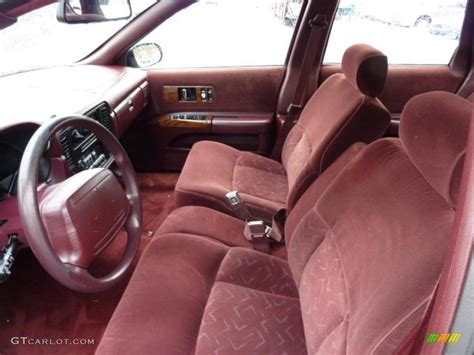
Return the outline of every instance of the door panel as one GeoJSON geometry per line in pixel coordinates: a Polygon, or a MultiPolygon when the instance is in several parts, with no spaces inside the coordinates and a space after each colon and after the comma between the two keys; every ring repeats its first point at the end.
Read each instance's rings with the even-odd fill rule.
{"type": "Polygon", "coordinates": [[[124,142],[137,170],[144,171],[170,170],[180,171],[193,144],[202,140],[210,140],[224,143],[239,149],[264,154],[269,152],[274,123],[274,112],[279,89],[284,73],[284,67],[249,67],[247,68],[181,69],[173,70],[152,70],[148,72],[148,78],[155,105],[148,113],[148,117],[135,125],[129,132],[124,142]],[[195,96],[185,97],[194,101],[179,101],[183,96],[177,91],[184,88],[196,88],[195,96]],[[200,91],[212,88],[212,97],[200,100],[200,91]]]}
{"type": "MultiPolygon", "coordinates": [[[[456,93],[464,80],[463,76],[458,75],[447,66],[439,65],[429,65],[425,66],[419,65],[412,65],[402,66],[395,65],[389,66],[387,80],[383,91],[380,98],[392,115],[392,124],[388,132],[388,136],[397,136],[400,115],[407,102],[413,97],[419,94],[431,91],[444,91],[456,93]]],[[[320,81],[322,82],[333,74],[341,72],[341,65],[323,65],[321,69],[320,81]]]]}
{"type": "Polygon", "coordinates": [[[156,100],[160,113],[166,113],[187,111],[232,112],[274,112],[278,91],[284,72],[284,67],[260,67],[228,68],[181,69],[173,70],[152,70],[148,72],[148,79],[150,83],[152,92],[156,100]],[[212,86],[214,90],[214,102],[168,102],[164,93],[164,86],[176,86],[181,87],[194,86],[212,86]]]}

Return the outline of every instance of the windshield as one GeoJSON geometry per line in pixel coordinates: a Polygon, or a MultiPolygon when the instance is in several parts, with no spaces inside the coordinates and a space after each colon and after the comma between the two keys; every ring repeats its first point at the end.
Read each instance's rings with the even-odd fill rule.
{"type": "Polygon", "coordinates": [[[70,64],[84,58],[156,1],[157,0],[131,0],[132,10],[132,15],[129,19],[106,22],[78,24],[67,24],[58,22],[56,18],[57,2],[43,7],[19,17],[16,23],[0,31],[0,77],[7,75],[31,70],[70,64]]]}

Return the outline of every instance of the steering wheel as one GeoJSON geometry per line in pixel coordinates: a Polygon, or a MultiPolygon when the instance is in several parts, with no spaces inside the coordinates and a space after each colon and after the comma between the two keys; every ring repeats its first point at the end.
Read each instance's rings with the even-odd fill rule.
{"type": "Polygon", "coordinates": [[[95,121],[84,116],[77,115],[50,120],[38,128],[27,145],[19,168],[18,186],[19,211],[28,244],[41,264],[51,276],[64,286],[80,292],[99,292],[111,287],[124,277],[138,251],[141,235],[141,207],[138,187],[133,167],[126,153],[116,137],[103,126],[95,121]],[[71,126],[82,127],[95,134],[112,155],[116,164],[122,175],[124,189],[110,169],[98,168],[82,171],[57,184],[48,186],[42,194],[38,193],[38,176],[40,161],[48,141],[58,132],[71,126]],[[119,263],[107,276],[98,278],[91,275],[87,269],[98,254],[108,246],[124,227],[128,235],[125,251],[119,263]]]}

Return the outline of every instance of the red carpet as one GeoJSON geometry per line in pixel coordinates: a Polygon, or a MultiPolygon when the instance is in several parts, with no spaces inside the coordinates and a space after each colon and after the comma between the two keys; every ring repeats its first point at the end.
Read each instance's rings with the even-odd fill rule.
{"type": "MultiPolygon", "coordinates": [[[[30,250],[25,249],[18,254],[10,281],[0,285],[0,354],[93,354],[104,330],[128,282],[129,277],[111,290],[97,294],[83,294],[72,291],[60,285],[48,275],[38,263],[30,250]],[[31,339],[51,339],[57,343],[62,339],[93,339],[94,345],[16,345],[11,343],[12,337],[27,337],[31,339]]],[[[148,235],[153,234],[170,211],[174,208],[172,194],[178,174],[148,174],[139,176],[142,198],[144,231],[140,248],[140,254],[151,239],[148,235]]],[[[120,235],[102,254],[91,267],[91,272],[97,275],[106,274],[120,258],[126,240],[125,235],[120,235]]]]}

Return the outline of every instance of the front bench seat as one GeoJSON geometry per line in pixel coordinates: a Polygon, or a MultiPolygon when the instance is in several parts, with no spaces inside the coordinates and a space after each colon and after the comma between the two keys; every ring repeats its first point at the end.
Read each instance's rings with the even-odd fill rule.
{"type": "Polygon", "coordinates": [[[369,143],[383,135],[390,123],[390,114],[381,102],[376,98],[383,89],[387,72],[387,57],[376,49],[367,45],[360,44],[349,47],[343,56],[342,65],[343,74],[335,74],[325,81],[309,100],[302,113],[298,122],[289,133],[282,150],[281,163],[250,152],[243,152],[220,143],[205,141],[195,144],[188,157],[175,189],[175,198],[177,206],[196,205],[215,209],[232,214],[225,199],[226,192],[238,190],[243,200],[255,217],[270,221],[275,212],[282,208],[291,209],[301,195],[315,179],[343,152],[354,143],[361,142],[369,143]]]}
{"type": "MultiPolygon", "coordinates": [[[[306,353],[317,354],[390,354],[410,347],[410,342],[424,318],[434,294],[448,249],[468,136],[472,105],[465,100],[450,94],[438,92],[418,96],[408,103],[401,117],[401,139],[382,139],[365,147],[325,189],[319,189],[319,178],[307,191],[290,214],[285,227],[288,245],[288,261],[252,250],[228,246],[200,235],[171,233],[156,237],[146,250],[98,346],[97,355],[129,353],[150,354],[306,353]]],[[[196,216],[205,225],[206,215],[196,216]]]]}
{"type": "MultiPolygon", "coordinates": [[[[163,222],[157,232],[158,235],[173,234],[183,234],[200,235],[204,237],[214,239],[228,246],[233,247],[253,248],[253,243],[247,240],[243,234],[246,222],[233,216],[224,213],[210,208],[199,206],[184,206],[173,210],[163,222]],[[206,224],[202,223],[202,216],[206,216],[206,224]]],[[[330,166],[318,177],[318,181],[317,188],[321,191],[325,189],[337,176],[345,167],[353,159],[359,154],[366,145],[363,143],[356,143],[349,148],[330,166]]],[[[287,252],[285,244],[273,244],[270,250],[270,254],[286,259],[287,257],[287,252]]]]}

